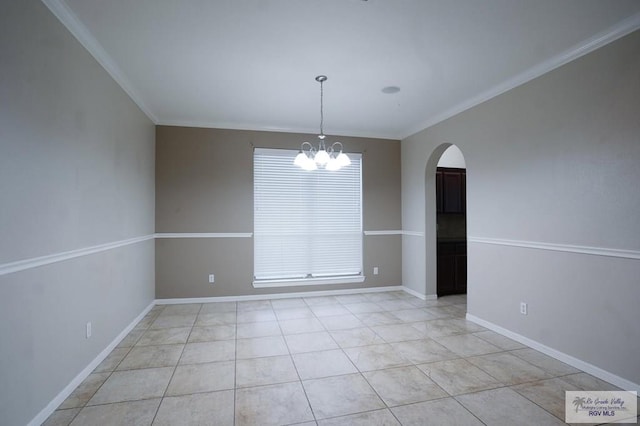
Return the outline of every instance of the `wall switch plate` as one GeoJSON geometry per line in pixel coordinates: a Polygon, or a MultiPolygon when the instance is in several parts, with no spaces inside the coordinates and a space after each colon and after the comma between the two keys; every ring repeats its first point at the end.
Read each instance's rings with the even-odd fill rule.
{"type": "Polygon", "coordinates": [[[92,324],[91,322],[87,322],[86,325],[86,337],[87,339],[91,337],[92,333],[92,324]]]}
{"type": "Polygon", "coordinates": [[[528,307],[527,303],[523,302],[521,302],[520,305],[520,313],[523,315],[527,315],[528,313],[528,307]]]}
{"type": "Polygon", "coordinates": [[[208,278],[209,282],[209,283],[213,283],[215,282],[215,278],[214,274],[209,274],[208,278]]]}
{"type": "Polygon", "coordinates": [[[374,275],[378,275],[379,271],[378,267],[374,267],[373,269],[373,273],[374,275]]]}

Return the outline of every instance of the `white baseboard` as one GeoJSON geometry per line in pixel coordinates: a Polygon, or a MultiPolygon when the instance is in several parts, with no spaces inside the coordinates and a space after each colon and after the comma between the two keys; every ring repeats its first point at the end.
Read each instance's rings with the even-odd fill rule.
{"type": "Polygon", "coordinates": [[[89,365],[88,365],[43,409],[28,423],[28,426],[40,426],[56,409],[93,371],[112,351],[153,307],[156,303],[153,301],[105,348],[89,365]]]}
{"type": "Polygon", "coordinates": [[[477,317],[467,312],[466,319],[534,349],[560,361],[565,363],[610,383],[627,391],[635,391],[640,393],[640,385],[623,378],[596,366],[550,347],[490,322],[477,317]]]}
{"type": "Polygon", "coordinates": [[[326,296],[351,294],[362,293],[369,293],[393,291],[399,291],[404,289],[399,285],[397,286],[373,287],[350,289],[297,292],[266,294],[255,295],[233,296],[204,297],[194,298],[180,298],[156,299],[156,304],[161,305],[177,304],[200,303],[225,302],[248,301],[274,299],[281,299],[301,297],[326,296]]]}
{"type": "Polygon", "coordinates": [[[422,300],[435,300],[437,299],[437,295],[433,294],[429,295],[425,295],[418,292],[408,287],[404,286],[402,286],[402,290],[411,295],[417,297],[422,300]]]}

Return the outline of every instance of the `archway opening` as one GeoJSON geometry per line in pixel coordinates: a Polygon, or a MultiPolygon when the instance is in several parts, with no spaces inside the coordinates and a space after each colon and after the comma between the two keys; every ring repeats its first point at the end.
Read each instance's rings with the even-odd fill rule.
{"type": "Polygon", "coordinates": [[[467,246],[466,237],[467,233],[466,220],[466,164],[463,154],[457,146],[451,145],[443,153],[438,162],[436,172],[436,259],[437,276],[436,293],[438,297],[457,294],[467,294],[467,246]]]}
{"type": "Polygon", "coordinates": [[[466,271],[467,262],[466,251],[466,162],[462,153],[458,147],[449,143],[443,143],[434,149],[427,162],[425,173],[425,273],[426,295],[441,296],[466,293],[467,276],[466,271]]]}

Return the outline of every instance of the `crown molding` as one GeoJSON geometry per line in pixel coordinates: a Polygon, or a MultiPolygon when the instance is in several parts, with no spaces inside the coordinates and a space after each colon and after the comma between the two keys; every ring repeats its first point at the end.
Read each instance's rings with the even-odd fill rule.
{"type": "Polygon", "coordinates": [[[589,38],[567,50],[542,62],[507,80],[438,114],[431,117],[417,125],[410,128],[401,135],[401,139],[405,139],[452,117],[532,80],[600,48],[629,34],[634,31],[640,29],[640,12],[619,22],[608,29],[589,38]]]}
{"type": "MultiPolygon", "coordinates": [[[[160,119],[157,125],[166,126],[185,127],[215,129],[230,130],[256,131],[271,132],[296,133],[318,135],[318,128],[288,127],[269,126],[246,123],[236,123],[228,122],[206,121],[176,120],[166,120],[160,119]]],[[[395,134],[349,131],[336,130],[326,134],[329,139],[344,137],[353,137],[373,139],[379,139],[399,141],[401,138],[399,134],[395,134]]]]}
{"type": "Polygon", "coordinates": [[[41,0],[59,20],[81,44],[98,62],[152,122],[157,125],[158,120],[120,68],[86,27],[63,0],[41,0]]]}

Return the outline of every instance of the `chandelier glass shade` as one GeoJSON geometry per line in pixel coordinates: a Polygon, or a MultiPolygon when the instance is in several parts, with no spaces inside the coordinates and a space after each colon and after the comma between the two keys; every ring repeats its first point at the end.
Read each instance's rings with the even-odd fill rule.
{"type": "Polygon", "coordinates": [[[318,148],[314,147],[312,143],[306,141],[302,143],[300,151],[294,161],[295,165],[309,171],[316,170],[320,167],[330,171],[336,171],[351,164],[349,157],[343,152],[343,146],[341,142],[334,142],[327,148],[323,131],[323,124],[324,120],[323,109],[323,84],[327,79],[325,75],[320,75],[315,78],[321,85],[320,108],[320,133],[318,136],[319,141],[318,148]]]}

